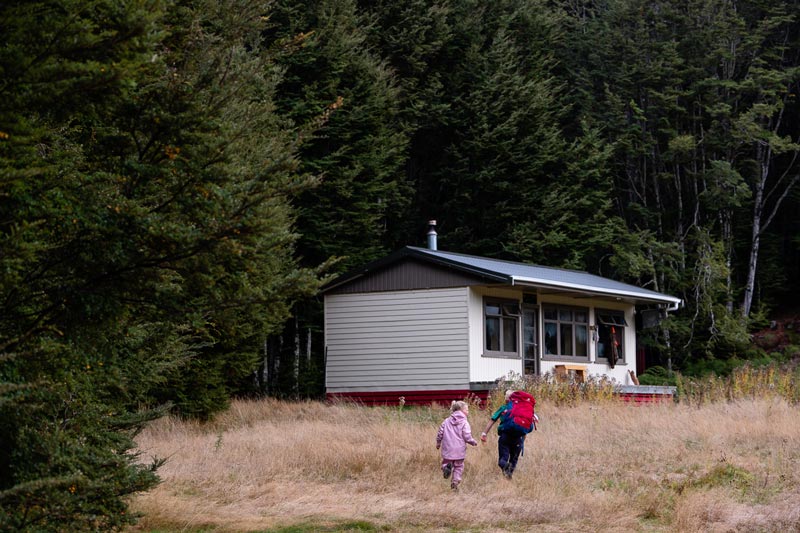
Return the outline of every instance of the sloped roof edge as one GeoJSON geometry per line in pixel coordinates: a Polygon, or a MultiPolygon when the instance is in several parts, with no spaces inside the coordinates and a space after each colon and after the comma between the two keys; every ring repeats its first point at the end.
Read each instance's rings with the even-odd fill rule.
{"type": "Polygon", "coordinates": [[[434,256],[424,253],[428,249],[406,246],[384,257],[371,262],[361,267],[346,272],[323,286],[319,292],[326,292],[395,263],[405,258],[416,258],[428,263],[436,264],[485,278],[489,281],[501,283],[512,283],[511,277],[493,271],[452,261],[442,257],[434,256]]]}
{"type": "Polygon", "coordinates": [[[683,303],[681,299],[654,291],[585,272],[482,257],[417,247],[407,246],[387,256],[344,274],[322,287],[322,293],[409,257],[454,269],[464,273],[475,275],[496,283],[578,291],[591,294],[631,298],[643,302],[667,304],[675,309],[683,303]]]}

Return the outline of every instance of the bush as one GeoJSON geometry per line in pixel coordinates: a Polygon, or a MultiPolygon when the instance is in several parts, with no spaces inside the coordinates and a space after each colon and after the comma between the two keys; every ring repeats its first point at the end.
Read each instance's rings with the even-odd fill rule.
{"type": "Polygon", "coordinates": [[[643,373],[638,376],[640,385],[667,386],[674,386],[676,383],[675,374],[670,375],[667,369],[661,366],[654,366],[649,368],[643,373]]]}

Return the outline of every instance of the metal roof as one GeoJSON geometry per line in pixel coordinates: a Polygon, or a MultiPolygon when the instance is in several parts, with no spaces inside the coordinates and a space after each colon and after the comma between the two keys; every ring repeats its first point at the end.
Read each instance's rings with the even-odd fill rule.
{"type": "Polygon", "coordinates": [[[337,286],[406,257],[411,257],[445,266],[482,277],[494,282],[512,285],[534,287],[538,289],[581,294],[591,296],[604,296],[641,304],[651,303],[668,305],[671,310],[677,309],[682,303],[681,299],[633,285],[620,282],[585,272],[489,258],[408,246],[385,258],[371,263],[358,271],[342,276],[327,286],[324,290],[337,286]]]}

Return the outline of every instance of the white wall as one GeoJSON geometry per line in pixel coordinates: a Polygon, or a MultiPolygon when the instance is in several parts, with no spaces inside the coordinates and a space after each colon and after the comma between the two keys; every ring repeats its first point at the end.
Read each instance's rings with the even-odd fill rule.
{"type": "MultiPolygon", "coordinates": [[[[634,307],[626,303],[584,298],[580,299],[555,295],[538,295],[539,311],[539,348],[543,346],[542,320],[541,305],[550,303],[589,308],[590,325],[596,324],[595,308],[623,311],[628,325],[625,329],[624,346],[624,363],[618,363],[613,370],[604,362],[600,363],[596,362],[597,347],[590,332],[589,362],[582,360],[573,363],[586,365],[588,375],[606,375],[621,384],[632,384],[628,371],[633,369],[637,374],[635,349],[636,341],[634,307]]],[[[470,290],[469,300],[470,364],[470,381],[493,381],[498,378],[508,375],[509,371],[522,374],[522,359],[483,357],[484,341],[483,297],[490,296],[521,300],[522,296],[520,291],[512,289],[492,289],[475,287],[470,290]]],[[[555,365],[567,363],[567,361],[540,360],[540,370],[542,374],[553,371],[555,365]]]]}

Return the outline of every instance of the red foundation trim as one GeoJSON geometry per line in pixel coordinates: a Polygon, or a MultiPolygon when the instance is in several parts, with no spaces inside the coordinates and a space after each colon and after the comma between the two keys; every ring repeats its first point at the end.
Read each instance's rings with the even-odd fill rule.
{"type": "Polygon", "coordinates": [[[347,400],[371,406],[378,405],[416,405],[423,405],[440,404],[448,407],[453,400],[479,400],[481,408],[485,404],[488,394],[487,390],[480,391],[460,390],[430,390],[426,391],[394,391],[326,393],[327,401],[347,400]]]}
{"type": "Polygon", "coordinates": [[[633,393],[619,393],[618,395],[620,399],[627,402],[642,403],[649,403],[672,402],[674,396],[666,394],[633,393]]]}

